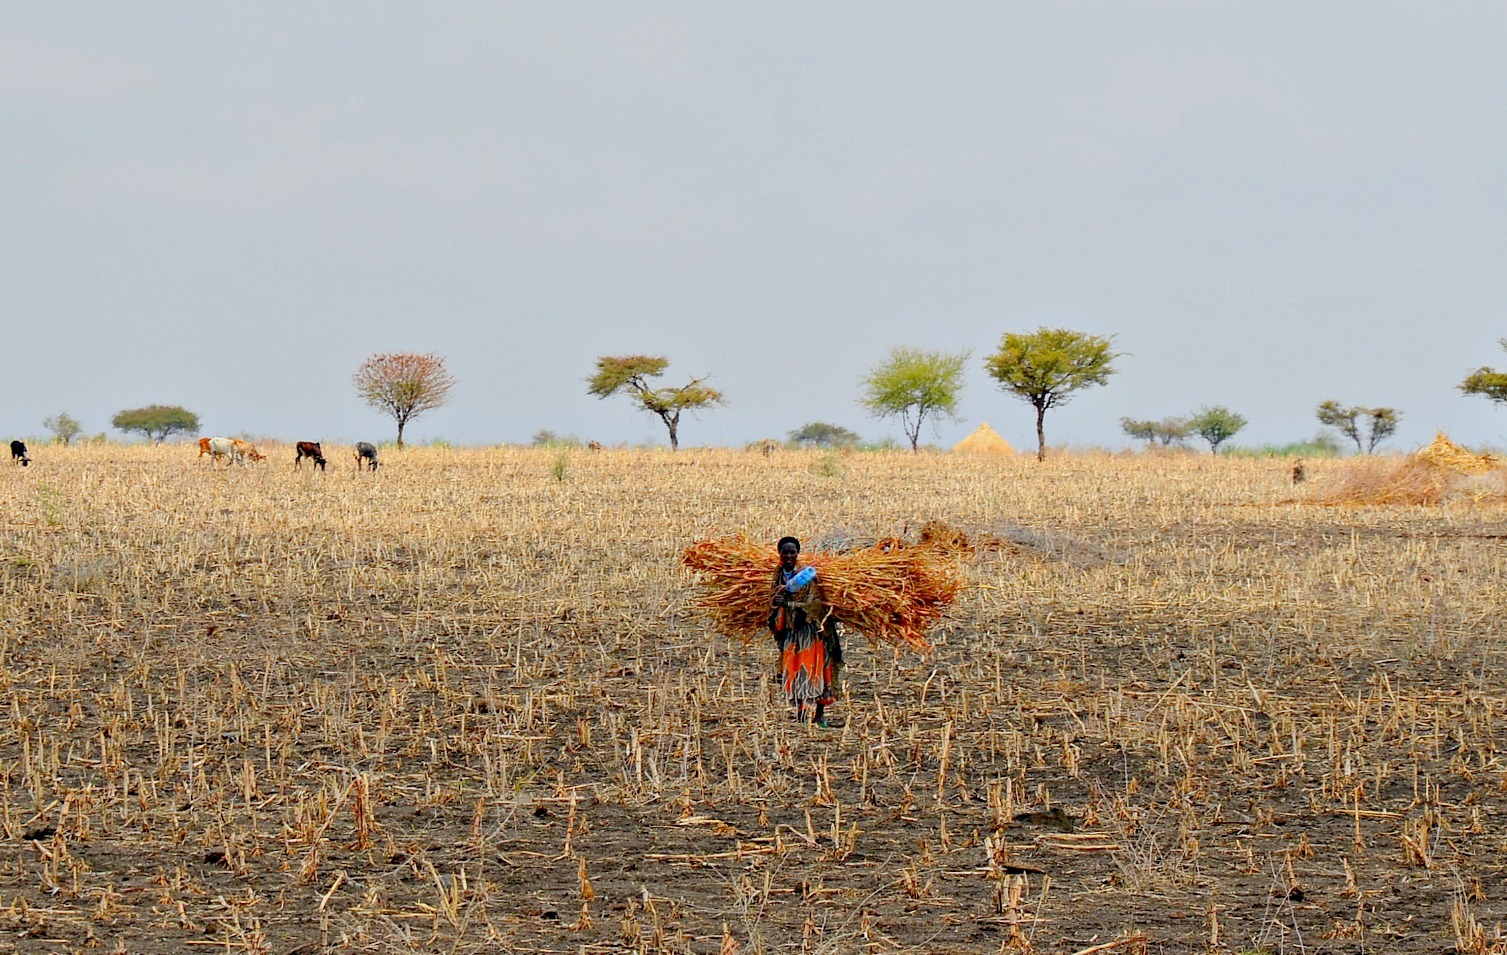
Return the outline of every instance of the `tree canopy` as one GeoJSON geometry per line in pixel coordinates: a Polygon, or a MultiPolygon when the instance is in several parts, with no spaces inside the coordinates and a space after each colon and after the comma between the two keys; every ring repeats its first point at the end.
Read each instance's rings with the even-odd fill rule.
{"type": "Polygon", "coordinates": [[[602,398],[623,392],[643,410],[658,416],[666,426],[672,450],[678,450],[678,428],[683,412],[727,403],[721,392],[705,384],[710,375],[694,379],[679,387],[654,388],[650,381],[662,376],[669,364],[668,357],[636,355],[632,356],[605,356],[597,358],[597,372],[587,379],[589,394],[602,398]]]}
{"type": "Polygon", "coordinates": [[[986,360],[986,371],[998,381],[1002,390],[1026,401],[1035,409],[1039,461],[1045,458],[1044,416],[1047,410],[1067,403],[1076,392],[1092,386],[1105,384],[1115,371],[1113,360],[1121,355],[1112,351],[1112,339],[1070,330],[1041,327],[1032,333],[1008,333],[1003,336],[999,349],[986,360]]]}
{"type": "Polygon", "coordinates": [[[1206,406],[1187,420],[1189,430],[1210,444],[1211,454],[1218,454],[1219,446],[1243,428],[1248,422],[1244,417],[1222,406],[1206,406]]]}
{"type": "Polygon", "coordinates": [[[138,432],[149,439],[159,443],[171,435],[179,433],[193,434],[198,432],[200,427],[198,416],[180,406],[154,405],[141,408],[123,410],[112,418],[112,427],[127,433],[138,432]]]}
{"type": "Polygon", "coordinates": [[[353,383],[360,397],[369,405],[389,415],[397,423],[397,447],[403,448],[404,429],[409,421],[425,412],[444,406],[456,382],[446,369],[443,358],[435,354],[399,353],[380,353],[367,358],[353,376],[353,383]]]}
{"type": "MultiPolygon", "coordinates": [[[[1457,386],[1466,395],[1481,395],[1496,403],[1507,403],[1507,373],[1498,372],[1491,368],[1483,366],[1470,374],[1457,386]]],[[[1499,344],[1507,350],[1507,338],[1499,339],[1499,344]]]]}
{"type": "Polygon", "coordinates": [[[893,348],[886,359],[870,371],[862,380],[860,402],[870,415],[879,418],[898,417],[913,451],[918,450],[919,435],[925,421],[945,418],[957,420],[957,408],[963,385],[962,372],[969,355],[967,351],[956,353],[902,347],[893,348]]]}
{"type": "Polygon", "coordinates": [[[55,436],[56,440],[66,446],[82,431],[82,424],[66,412],[62,412],[57,415],[44,419],[43,426],[55,436]]]}
{"type": "Polygon", "coordinates": [[[1390,407],[1367,408],[1362,406],[1344,407],[1336,401],[1330,400],[1322,403],[1316,408],[1316,416],[1322,424],[1335,428],[1355,443],[1358,453],[1371,454],[1377,445],[1395,432],[1401,414],[1390,407]]]}
{"type": "Polygon", "coordinates": [[[1130,437],[1147,441],[1148,445],[1160,444],[1165,447],[1185,439],[1190,435],[1186,418],[1171,417],[1165,418],[1160,421],[1134,419],[1123,416],[1120,420],[1122,431],[1130,437]]]}
{"type": "Polygon", "coordinates": [[[801,447],[844,448],[856,446],[860,440],[860,436],[855,432],[843,427],[825,422],[818,421],[807,423],[800,428],[787,433],[790,444],[801,447]]]}

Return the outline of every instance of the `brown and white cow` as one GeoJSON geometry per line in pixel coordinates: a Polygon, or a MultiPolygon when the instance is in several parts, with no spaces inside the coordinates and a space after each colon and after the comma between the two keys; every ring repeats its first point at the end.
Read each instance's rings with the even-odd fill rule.
{"type": "Polygon", "coordinates": [[[216,437],[201,438],[199,444],[201,457],[205,454],[211,455],[212,461],[230,463],[236,459],[234,441],[228,437],[216,437]]]}

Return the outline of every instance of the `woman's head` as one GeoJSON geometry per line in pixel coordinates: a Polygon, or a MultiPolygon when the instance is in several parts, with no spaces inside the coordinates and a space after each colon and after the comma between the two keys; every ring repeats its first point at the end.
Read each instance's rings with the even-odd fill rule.
{"type": "Polygon", "coordinates": [[[800,541],[792,536],[781,537],[777,545],[782,567],[787,570],[794,569],[800,550],[800,541]]]}

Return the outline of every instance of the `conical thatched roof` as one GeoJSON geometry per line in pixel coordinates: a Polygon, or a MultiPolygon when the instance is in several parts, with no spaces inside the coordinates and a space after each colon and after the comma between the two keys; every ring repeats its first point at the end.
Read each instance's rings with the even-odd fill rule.
{"type": "Polygon", "coordinates": [[[971,434],[953,446],[952,451],[973,454],[992,455],[1015,454],[1015,449],[986,423],[982,424],[971,434]]]}

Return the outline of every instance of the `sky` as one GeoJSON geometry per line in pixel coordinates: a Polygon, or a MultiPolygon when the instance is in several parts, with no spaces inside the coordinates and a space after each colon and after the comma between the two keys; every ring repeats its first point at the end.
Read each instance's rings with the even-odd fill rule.
{"type": "Polygon", "coordinates": [[[668,385],[707,375],[729,402],[681,422],[681,444],[737,446],[826,420],[874,439],[901,435],[898,424],[865,416],[858,382],[897,345],[971,354],[959,415],[922,439],[948,446],[985,421],[1018,447],[1035,446],[1032,408],[1000,390],[983,367],[1004,334],[1057,326],[1114,338],[1117,375],[1047,415],[1047,442],[1072,447],[1129,447],[1120,418],[1160,418],[1223,404],[1250,421],[1231,445],[1286,444],[1316,435],[1318,402],[1397,407],[1403,420],[1388,448],[1416,448],[1442,429],[1460,443],[1507,447],[1507,410],[1455,388],[1477,366],[1507,367],[1507,59],[1507,6],[1448,2],[832,2],[688,3],[310,2],[98,4],[50,0],[0,5],[0,289],[7,345],[0,420],[13,435],[43,435],[42,419],[66,410],[95,434],[122,408],[179,403],[200,415],[204,433],[335,441],[390,439],[394,423],[358,400],[350,376],[367,355],[395,350],[439,353],[458,382],[449,404],[410,423],[408,440],[524,444],[541,429],[611,444],[665,442],[663,425],[623,397],[591,398],[584,383],[601,355],[665,355],[668,385]]]}

